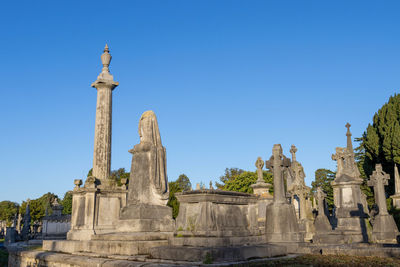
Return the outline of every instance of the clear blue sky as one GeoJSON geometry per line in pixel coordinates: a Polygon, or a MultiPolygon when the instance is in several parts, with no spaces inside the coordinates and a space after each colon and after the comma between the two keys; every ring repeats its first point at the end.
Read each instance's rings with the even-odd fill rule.
{"type": "Polygon", "coordinates": [[[101,71],[100,56],[105,43],[109,44],[112,56],[111,71],[119,85],[113,93],[112,169],[123,167],[130,169],[131,155],[127,151],[139,142],[137,127],[140,116],[146,110],[154,110],[158,118],[163,144],[166,148],[169,180],[174,180],[182,173],[187,174],[193,183],[216,181],[228,166],[252,170],[258,156],[269,159],[274,143],[281,143],[287,156],[292,143],[298,147],[297,158],[305,168],[307,184],[311,183],[317,168],[337,168],[330,156],[337,146],[346,146],[346,121],[351,123],[354,137],[360,136],[371,121],[373,114],[395,93],[400,91],[400,1],[172,1],[155,1],[7,1],[2,3],[0,75],[1,84],[0,127],[0,200],[22,201],[27,198],[36,198],[51,191],[62,197],[65,192],[72,189],[74,179],[84,179],[92,165],[96,92],[90,85],[101,71]]]}

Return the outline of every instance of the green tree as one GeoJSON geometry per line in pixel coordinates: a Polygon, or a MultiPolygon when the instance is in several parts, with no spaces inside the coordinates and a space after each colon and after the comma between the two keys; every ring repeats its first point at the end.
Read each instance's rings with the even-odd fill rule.
{"type": "Polygon", "coordinates": [[[63,210],[62,213],[65,214],[71,214],[72,212],[72,193],[73,192],[70,191],[66,192],[63,199],[60,204],[63,206],[63,210]]]}
{"type": "MultiPolygon", "coordinates": [[[[241,174],[236,175],[229,179],[225,179],[224,182],[223,187],[219,186],[219,190],[220,189],[228,191],[232,191],[248,193],[253,193],[253,189],[251,185],[256,183],[257,179],[257,173],[255,172],[247,171],[243,171],[239,173],[241,174]]],[[[268,183],[273,184],[273,177],[272,173],[267,171],[263,171],[263,175],[264,181],[268,183]]],[[[273,192],[272,187],[271,186],[270,192],[272,193],[273,192]]]]}
{"type": "MultiPolygon", "coordinates": [[[[50,214],[52,214],[52,210],[50,206],[50,204],[55,200],[53,199],[58,198],[58,196],[54,194],[49,192],[40,197],[41,198],[35,199],[30,201],[30,210],[31,222],[37,221],[42,219],[45,215],[46,208],[48,208],[49,215],[50,214]]],[[[23,216],[25,214],[27,202],[25,201],[24,200],[20,207],[20,212],[23,216]]]]}
{"type": "MultiPolygon", "coordinates": [[[[381,163],[384,171],[393,177],[394,171],[394,164],[400,164],[400,95],[396,94],[390,97],[388,102],[383,105],[375,114],[373,117],[372,124],[369,124],[366,130],[358,140],[360,143],[359,152],[361,153],[362,161],[362,165],[360,166],[365,174],[365,177],[369,176],[375,168],[375,163],[381,163]]],[[[386,191],[388,195],[394,194],[394,179],[390,179],[389,184],[386,188],[386,191]]]]}
{"type": "Polygon", "coordinates": [[[19,207],[19,206],[17,203],[9,201],[1,201],[0,204],[0,220],[5,221],[10,226],[13,220],[17,215],[19,207]]]}
{"type": "Polygon", "coordinates": [[[168,183],[169,187],[169,199],[167,203],[167,205],[171,207],[172,209],[172,214],[174,219],[178,216],[179,212],[179,202],[175,195],[175,193],[180,192],[187,191],[191,189],[191,184],[190,180],[185,174],[181,174],[176,181],[168,183]]]}
{"type": "Polygon", "coordinates": [[[113,170],[110,175],[110,178],[116,185],[121,186],[121,179],[124,178],[129,179],[130,173],[125,171],[125,168],[120,168],[117,170],[113,170]]]}
{"type": "Polygon", "coordinates": [[[219,179],[221,183],[216,182],[216,187],[219,189],[223,190],[225,185],[228,181],[233,180],[238,177],[238,176],[244,172],[244,170],[237,168],[226,168],[225,170],[225,174],[219,178],[219,179]]]}
{"type": "Polygon", "coordinates": [[[333,189],[331,185],[331,183],[335,178],[335,172],[332,171],[328,169],[317,169],[315,172],[315,180],[311,183],[312,187],[311,191],[314,195],[316,192],[318,187],[321,187],[322,189],[326,194],[326,202],[328,206],[329,212],[331,212],[334,207],[333,194],[333,189]]]}

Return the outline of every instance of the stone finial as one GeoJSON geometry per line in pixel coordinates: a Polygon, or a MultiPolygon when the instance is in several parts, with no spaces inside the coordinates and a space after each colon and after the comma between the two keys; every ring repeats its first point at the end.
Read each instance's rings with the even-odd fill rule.
{"type": "Polygon", "coordinates": [[[79,189],[82,184],[82,180],[80,179],[76,179],[74,180],[75,188],[73,189],[79,189]]]}
{"type": "MultiPolygon", "coordinates": [[[[97,81],[107,81],[113,83],[113,84],[115,88],[118,84],[118,83],[113,81],[113,75],[110,74],[109,68],[112,57],[110,53],[108,45],[106,43],[103,54],[101,56],[101,61],[103,66],[102,71],[99,76],[98,75],[97,81]]],[[[92,84],[93,88],[96,83],[96,82],[92,84]]]]}
{"type": "Polygon", "coordinates": [[[292,162],[296,162],[296,154],[295,154],[297,151],[297,149],[295,145],[292,145],[290,151],[290,152],[292,156],[292,162]]]}

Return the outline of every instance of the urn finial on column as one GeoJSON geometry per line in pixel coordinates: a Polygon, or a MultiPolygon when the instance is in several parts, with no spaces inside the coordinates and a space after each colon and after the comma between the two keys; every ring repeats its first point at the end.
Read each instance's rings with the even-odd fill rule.
{"type": "Polygon", "coordinates": [[[102,71],[98,77],[97,80],[108,80],[113,81],[113,74],[112,76],[109,70],[109,67],[112,57],[110,53],[108,45],[106,44],[102,55],[101,56],[101,61],[103,66],[102,71]]]}

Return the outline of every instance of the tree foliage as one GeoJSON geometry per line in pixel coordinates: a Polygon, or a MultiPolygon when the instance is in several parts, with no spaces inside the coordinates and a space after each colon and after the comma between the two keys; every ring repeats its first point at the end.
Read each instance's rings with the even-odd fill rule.
{"type": "Polygon", "coordinates": [[[179,212],[179,202],[174,194],[178,192],[188,191],[192,189],[190,180],[185,174],[181,174],[176,181],[168,183],[169,187],[169,199],[167,203],[167,205],[171,207],[172,209],[172,214],[174,219],[178,216],[179,212]]]}
{"type": "Polygon", "coordinates": [[[219,177],[219,179],[221,183],[216,182],[216,187],[219,189],[224,190],[224,187],[227,182],[233,180],[238,177],[238,176],[244,172],[244,170],[237,168],[226,168],[225,171],[224,175],[219,177]]]}
{"type": "Polygon", "coordinates": [[[6,221],[7,224],[10,225],[15,217],[16,217],[18,212],[19,206],[17,203],[9,201],[1,201],[0,204],[0,220],[5,221],[6,221]]]}
{"type": "Polygon", "coordinates": [[[111,171],[110,178],[113,182],[114,180],[114,184],[118,184],[116,185],[121,186],[121,179],[124,178],[129,179],[130,173],[125,171],[125,168],[118,168],[120,169],[111,171]]]}
{"type": "MultiPolygon", "coordinates": [[[[217,184],[217,187],[222,190],[249,193],[253,193],[253,189],[251,185],[256,183],[257,179],[257,172],[245,171],[235,168],[225,169],[225,176],[230,178],[224,179],[220,179],[225,184],[217,184]],[[226,176],[227,173],[231,176],[226,176]]],[[[273,184],[273,177],[272,173],[267,171],[263,171],[263,175],[264,181],[268,183],[273,184]]],[[[272,193],[273,191],[271,186],[270,192],[272,193]]]]}
{"type": "MultiPolygon", "coordinates": [[[[388,102],[383,105],[375,114],[371,125],[370,123],[360,139],[358,139],[360,142],[359,152],[361,153],[362,160],[362,164],[361,166],[366,176],[369,176],[375,168],[375,163],[381,163],[384,171],[393,177],[394,171],[394,163],[400,164],[400,95],[394,94],[396,95],[390,97],[388,102]]],[[[394,192],[394,179],[391,179],[386,189],[387,195],[392,195],[394,192]]]]}
{"type": "Polygon", "coordinates": [[[73,192],[69,191],[67,192],[66,192],[63,199],[60,204],[63,206],[63,210],[62,213],[67,215],[72,213],[72,193],[73,192]]]}
{"type": "Polygon", "coordinates": [[[331,183],[335,178],[336,173],[328,169],[317,169],[315,172],[315,180],[311,183],[312,187],[311,191],[314,195],[317,191],[317,188],[320,187],[326,194],[326,202],[329,210],[331,213],[334,207],[333,194],[333,189],[331,185],[331,183]]]}
{"type": "MultiPolygon", "coordinates": [[[[31,222],[33,223],[40,220],[44,217],[46,212],[46,208],[48,208],[49,215],[50,214],[52,214],[52,210],[50,204],[55,200],[53,199],[58,198],[58,196],[54,194],[49,192],[40,197],[41,198],[35,199],[30,201],[30,210],[31,222]]],[[[27,203],[26,201],[23,201],[20,207],[20,212],[23,216],[25,214],[27,203]]]]}

